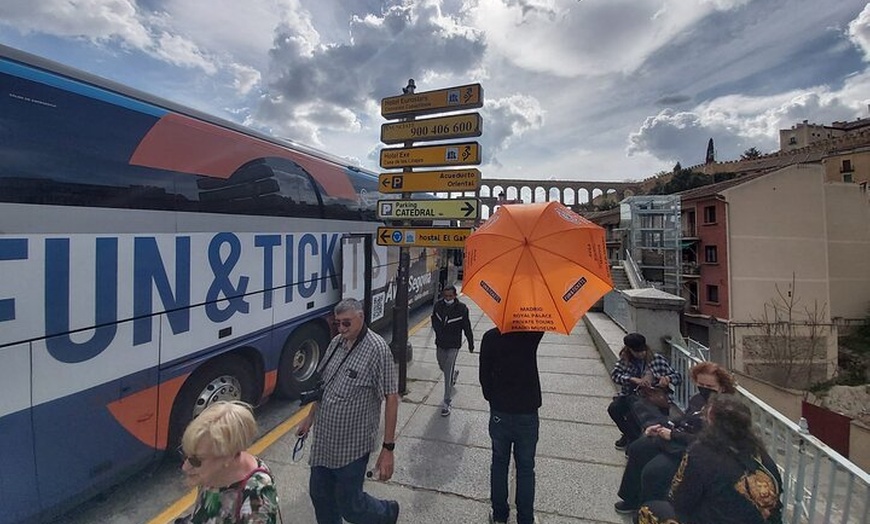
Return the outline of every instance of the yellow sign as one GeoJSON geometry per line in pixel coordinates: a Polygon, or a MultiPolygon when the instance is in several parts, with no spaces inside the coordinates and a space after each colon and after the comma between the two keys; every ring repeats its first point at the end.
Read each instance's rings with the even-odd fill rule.
{"type": "Polygon", "coordinates": [[[383,124],[381,128],[381,142],[391,144],[413,141],[441,140],[476,137],[481,136],[482,132],[482,119],[478,113],[471,113],[459,115],[383,124]]]}
{"type": "Polygon", "coordinates": [[[379,178],[379,191],[386,194],[391,193],[441,191],[475,191],[479,188],[481,181],[481,172],[475,168],[470,169],[427,171],[408,173],[380,173],[379,178]]]}
{"type": "Polygon", "coordinates": [[[464,247],[465,241],[472,232],[472,228],[431,228],[421,227],[417,228],[399,227],[379,227],[377,231],[377,244],[383,246],[418,247],[430,247],[459,248],[464,247]]]}
{"type": "Polygon", "coordinates": [[[379,219],[394,220],[409,220],[420,219],[424,220],[445,219],[475,219],[479,217],[480,201],[475,198],[439,199],[398,200],[379,200],[377,210],[379,219]]]}
{"type": "Polygon", "coordinates": [[[438,90],[383,98],[381,102],[381,113],[383,117],[388,119],[468,109],[480,108],[483,104],[483,89],[479,83],[438,90]]]}
{"type": "Polygon", "coordinates": [[[429,167],[459,165],[476,165],[481,163],[480,154],[480,145],[476,142],[469,142],[444,145],[381,149],[380,155],[380,166],[384,168],[429,167]]]}

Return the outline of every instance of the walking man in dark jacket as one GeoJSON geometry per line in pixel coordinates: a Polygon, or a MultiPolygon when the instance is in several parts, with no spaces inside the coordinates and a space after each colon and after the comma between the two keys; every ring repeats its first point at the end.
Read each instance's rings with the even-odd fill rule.
{"type": "Polygon", "coordinates": [[[448,416],[450,412],[451,396],[452,390],[458,376],[458,372],[455,368],[455,363],[458,352],[462,344],[462,335],[464,331],[468,344],[469,352],[474,352],[474,340],[467,306],[458,300],[455,286],[449,285],[442,290],[442,299],[435,304],[431,318],[431,323],[435,333],[436,353],[438,364],[444,375],[444,382],[445,386],[441,412],[441,416],[448,416]]]}
{"type": "Polygon", "coordinates": [[[483,334],[481,341],[479,376],[483,394],[490,406],[489,432],[492,442],[492,456],[490,481],[491,505],[490,523],[506,523],[509,517],[508,488],[508,471],[512,453],[516,464],[516,508],[518,524],[537,524],[537,519],[534,514],[535,484],[535,458],[539,427],[538,409],[542,402],[541,388],[536,356],[538,346],[543,336],[543,332],[514,332],[502,333],[495,327],[483,334]]]}

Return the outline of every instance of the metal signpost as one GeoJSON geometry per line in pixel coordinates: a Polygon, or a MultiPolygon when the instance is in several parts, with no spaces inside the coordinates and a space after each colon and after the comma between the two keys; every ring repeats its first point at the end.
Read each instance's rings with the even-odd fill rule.
{"type": "Polygon", "coordinates": [[[381,99],[381,114],[386,120],[403,118],[401,122],[382,124],[381,139],[384,144],[401,144],[405,147],[381,149],[380,164],[384,169],[401,168],[400,173],[381,173],[378,186],[383,193],[401,193],[401,200],[378,200],[378,218],[392,221],[393,226],[377,228],[377,244],[384,246],[400,246],[396,293],[393,308],[393,327],[392,350],[399,363],[399,393],[407,392],[408,327],[410,247],[462,248],[472,230],[468,228],[410,227],[413,220],[479,219],[480,203],[476,198],[446,200],[412,199],[412,192],[477,190],[480,184],[480,172],[476,169],[460,169],[414,173],[414,167],[443,167],[477,165],[481,163],[480,144],[471,142],[414,147],[413,142],[478,137],[482,132],[482,119],[478,113],[462,114],[417,120],[416,116],[478,108],[483,107],[483,89],[478,83],[415,94],[415,83],[411,78],[402,95],[381,99]]]}

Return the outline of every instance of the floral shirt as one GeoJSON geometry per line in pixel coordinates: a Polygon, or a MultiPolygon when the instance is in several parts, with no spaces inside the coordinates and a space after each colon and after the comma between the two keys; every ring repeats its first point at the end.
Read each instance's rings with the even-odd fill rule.
{"type": "Polygon", "coordinates": [[[176,520],[176,524],[277,524],[279,510],[276,490],[271,474],[265,464],[257,457],[258,468],[247,480],[243,480],[223,488],[199,488],[193,512],[184,518],[176,520]]]}

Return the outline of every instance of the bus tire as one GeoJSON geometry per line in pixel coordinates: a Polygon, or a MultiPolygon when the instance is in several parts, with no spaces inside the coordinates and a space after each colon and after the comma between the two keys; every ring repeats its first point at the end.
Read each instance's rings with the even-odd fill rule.
{"type": "Polygon", "coordinates": [[[258,399],[259,393],[255,392],[256,382],[252,368],[244,358],[232,354],[204,364],[190,376],[180,391],[173,405],[170,421],[170,430],[167,450],[171,451],[181,443],[181,438],[186,427],[193,418],[214,402],[222,400],[240,400],[253,405],[258,399]]]}
{"type": "Polygon", "coordinates": [[[324,356],[329,343],[329,335],[325,328],[313,323],[309,323],[297,328],[286,341],[283,348],[279,364],[277,382],[275,388],[275,393],[279,398],[298,399],[302,392],[312,389],[316,383],[316,370],[321,360],[324,356]]]}

